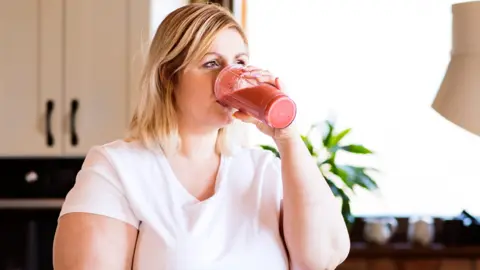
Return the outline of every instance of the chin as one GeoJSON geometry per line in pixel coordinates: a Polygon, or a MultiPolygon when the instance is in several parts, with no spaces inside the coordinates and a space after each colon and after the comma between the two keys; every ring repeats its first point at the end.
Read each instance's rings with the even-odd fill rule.
{"type": "Polygon", "coordinates": [[[214,122],[216,122],[220,125],[225,126],[231,124],[234,120],[233,114],[234,112],[233,108],[229,107],[225,107],[217,103],[219,110],[216,111],[216,115],[211,118],[218,120],[214,122]]]}

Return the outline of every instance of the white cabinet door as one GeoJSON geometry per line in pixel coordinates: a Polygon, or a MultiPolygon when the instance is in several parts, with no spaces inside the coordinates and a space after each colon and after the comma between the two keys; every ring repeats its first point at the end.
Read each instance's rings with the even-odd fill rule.
{"type": "Polygon", "coordinates": [[[128,31],[129,27],[128,12],[128,0],[65,0],[65,88],[63,105],[65,110],[66,124],[64,144],[65,148],[64,154],[68,156],[84,156],[93,145],[101,144],[124,137],[127,125],[129,112],[128,100],[129,76],[128,31]]]}
{"type": "Polygon", "coordinates": [[[62,78],[61,74],[62,66],[62,0],[51,0],[47,1],[33,0],[8,0],[0,2],[0,156],[34,156],[57,155],[61,154],[62,141],[60,129],[62,78]]]}

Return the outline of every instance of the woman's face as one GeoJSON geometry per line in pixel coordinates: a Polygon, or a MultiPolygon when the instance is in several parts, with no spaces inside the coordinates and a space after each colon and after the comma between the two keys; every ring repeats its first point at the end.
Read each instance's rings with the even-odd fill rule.
{"type": "Polygon", "coordinates": [[[232,108],[227,108],[217,103],[214,94],[214,83],[220,70],[226,66],[232,64],[248,64],[247,47],[241,35],[235,29],[227,29],[218,33],[208,53],[198,62],[189,64],[180,75],[177,87],[175,90],[176,100],[179,112],[179,124],[190,129],[196,129],[197,132],[203,132],[217,129],[229,124],[233,121],[232,112],[232,108]]]}

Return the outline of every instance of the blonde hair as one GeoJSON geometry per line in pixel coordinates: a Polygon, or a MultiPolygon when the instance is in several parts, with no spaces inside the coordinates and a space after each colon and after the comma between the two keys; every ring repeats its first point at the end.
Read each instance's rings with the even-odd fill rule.
{"type": "MultiPolygon", "coordinates": [[[[141,76],[140,87],[140,97],[129,126],[130,139],[139,141],[149,148],[161,147],[166,152],[176,151],[181,143],[178,132],[178,125],[174,91],[178,78],[179,73],[192,61],[197,61],[207,53],[217,34],[227,28],[236,29],[248,46],[248,42],[244,32],[233,16],[227,9],[215,4],[192,3],[179,8],[168,14],[158,28],[149,49],[144,68],[141,76]]],[[[233,145],[232,130],[232,124],[219,130],[216,146],[217,152],[227,155],[231,154],[233,145]]]]}

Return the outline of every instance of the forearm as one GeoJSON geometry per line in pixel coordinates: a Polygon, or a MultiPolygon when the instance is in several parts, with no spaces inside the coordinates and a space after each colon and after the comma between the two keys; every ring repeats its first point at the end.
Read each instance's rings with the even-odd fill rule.
{"type": "Polygon", "coordinates": [[[333,269],[346,258],[350,247],[350,243],[348,233],[336,200],[313,159],[306,148],[300,137],[294,136],[296,138],[275,142],[281,155],[281,166],[284,191],[283,198],[283,223],[285,240],[293,263],[302,269],[314,270],[319,269],[333,269]]]}

